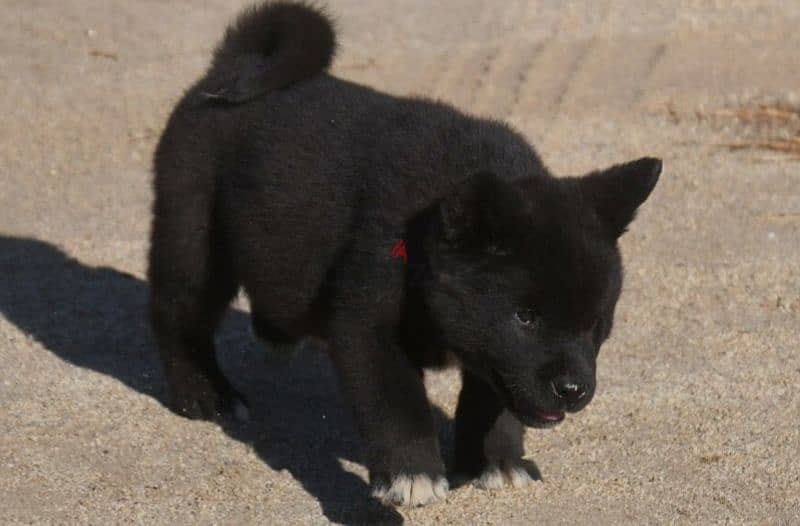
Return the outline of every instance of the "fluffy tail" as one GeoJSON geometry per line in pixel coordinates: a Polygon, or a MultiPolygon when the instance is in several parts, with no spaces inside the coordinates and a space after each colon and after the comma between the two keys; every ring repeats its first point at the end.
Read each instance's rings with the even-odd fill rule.
{"type": "Polygon", "coordinates": [[[322,10],[303,3],[284,1],[266,3],[246,9],[228,29],[222,41],[216,49],[212,65],[203,84],[205,96],[218,100],[231,103],[240,103],[309,78],[327,69],[332,61],[336,46],[334,29],[331,21],[322,10]]]}

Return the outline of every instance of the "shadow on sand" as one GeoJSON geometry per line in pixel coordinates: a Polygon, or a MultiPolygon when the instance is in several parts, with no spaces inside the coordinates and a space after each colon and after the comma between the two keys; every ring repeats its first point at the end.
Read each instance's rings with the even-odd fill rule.
{"type": "MultiPolygon", "coordinates": [[[[277,366],[265,364],[264,352],[249,336],[249,314],[232,309],[219,332],[218,344],[221,367],[250,401],[254,417],[250,423],[225,425],[224,429],[231,437],[249,444],[272,469],[289,471],[320,503],[327,518],[333,522],[349,524],[400,524],[404,521],[398,512],[382,505],[370,496],[368,486],[357,476],[344,470],[338,459],[360,462],[359,444],[350,415],[337,391],[336,380],[326,355],[306,348],[291,362],[277,366]]],[[[153,340],[145,318],[147,286],[142,280],[107,267],[89,267],[74,259],[52,244],[33,239],[0,236],[0,312],[22,331],[33,336],[50,351],[69,363],[114,377],[136,391],[149,395],[165,404],[166,389],[153,340]]],[[[452,443],[448,418],[435,408],[444,450],[452,443]]]]}

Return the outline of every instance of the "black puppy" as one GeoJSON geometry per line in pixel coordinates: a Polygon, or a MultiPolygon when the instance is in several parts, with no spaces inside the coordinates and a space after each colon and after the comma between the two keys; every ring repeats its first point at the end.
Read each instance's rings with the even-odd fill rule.
{"type": "Polygon", "coordinates": [[[151,313],[176,412],[194,418],[247,413],[246,404],[222,374],[215,360],[213,333],[223,311],[241,286],[249,296],[255,333],[276,345],[310,335],[324,338],[365,445],[365,457],[375,491],[385,502],[421,505],[444,496],[448,487],[422,378],[422,368],[457,363],[463,370],[463,384],[456,415],[456,471],[489,486],[526,483],[530,478],[522,458],[522,426],[550,426],[587,405],[595,392],[595,362],[601,343],[608,337],[623,277],[617,241],[657,182],[662,163],[649,157],[577,178],[553,178],[524,138],[503,124],[468,116],[445,104],[386,95],[326,74],[336,46],[332,27],[322,12],[297,3],[268,3],[245,12],[227,32],[206,75],[187,92],[172,115],[155,153],[155,198],[150,259],[151,313]]]}

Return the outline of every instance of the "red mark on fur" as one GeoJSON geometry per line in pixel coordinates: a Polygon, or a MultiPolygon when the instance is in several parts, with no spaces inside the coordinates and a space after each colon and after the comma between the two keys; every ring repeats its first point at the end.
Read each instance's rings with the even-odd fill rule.
{"type": "Polygon", "coordinates": [[[392,256],[397,257],[402,257],[406,264],[408,260],[407,255],[405,241],[401,240],[396,243],[392,249],[392,256]]]}

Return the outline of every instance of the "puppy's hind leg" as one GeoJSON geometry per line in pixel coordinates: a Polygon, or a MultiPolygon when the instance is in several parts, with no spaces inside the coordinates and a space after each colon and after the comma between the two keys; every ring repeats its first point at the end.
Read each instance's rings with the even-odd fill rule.
{"type": "Polygon", "coordinates": [[[213,338],[215,330],[228,304],[236,292],[236,285],[227,269],[221,268],[218,256],[205,249],[199,254],[175,253],[175,247],[167,243],[156,243],[152,248],[150,306],[152,323],[169,387],[171,408],[178,414],[191,418],[213,419],[233,415],[240,419],[247,419],[249,412],[246,404],[224,376],[217,363],[213,338]]]}
{"type": "Polygon", "coordinates": [[[150,298],[150,317],[169,387],[170,406],[178,414],[191,418],[217,418],[231,414],[241,419],[248,416],[246,403],[225,378],[216,361],[213,334],[228,304],[236,293],[237,285],[229,262],[230,254],[219,228],[214,224],[211,203],[213,199],[212,177],[199,170],[190,173],[189,166],[157,171],[155,202],[149,266],[150,298]]]}
{"type": "Polygon", "coordinates": [[[300,341],[277,328],[272,322],[258,310],[259,306],[251,297],[251,334],[262,344],[265,354],[265,358],[268,363],[274,363],[279,364],[287,362],[296,355],[300,347],[300,341]]]}

